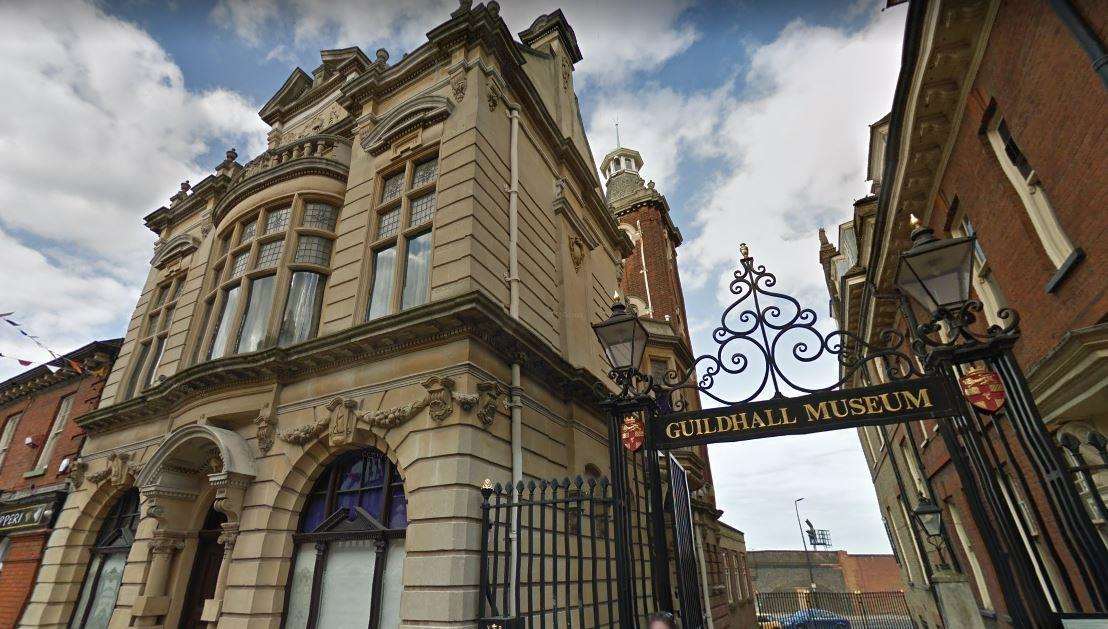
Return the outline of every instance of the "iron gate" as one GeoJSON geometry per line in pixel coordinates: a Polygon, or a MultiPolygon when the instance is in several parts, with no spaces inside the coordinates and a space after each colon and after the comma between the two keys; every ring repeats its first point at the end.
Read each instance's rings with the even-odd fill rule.
{"type": "Polygon", "coordinates": [[[667,454],[670,482],[670,502],[672,506],[674,539],[676,548],[674,556],[676,564],[678,595],[680,608],[678,612],[684,629],[700,629],[706,625],[702,602],[699,559],[696,551],[697,547],[688,484],[687,473],[672,454],[667,454]]]}
{"type": "Polygon", "coordinates": [[[912,629],[916,627],[909,612],[904,593],[896,591],[880,592],[858,592],[852,593],[802,590],[794,592],[757,593],[755,599],[756,611],[760,622],[768,624],[775,623],[782,628],[797,629],[834,629],[848,626],[854,629],[912,629]]]}

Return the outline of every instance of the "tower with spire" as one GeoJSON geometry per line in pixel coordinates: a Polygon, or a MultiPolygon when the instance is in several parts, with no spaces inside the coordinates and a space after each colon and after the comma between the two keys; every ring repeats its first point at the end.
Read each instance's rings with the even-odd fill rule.
{"type": "Polygon", "coordinates": [[[620,290],[637,309],[641,317],[669,324],[674,334],[689,343],[684,302],[678,271],[676,250],[682,241],[682,234],[670,217],[670,209],[664,195],[657,191],[653,181],[646,182],[639,174],[644,162],[639,152],[633,149],[620,146],[607,154],[602,160],[600,168],[606,180],[606,195],[609,209],[623,231],[627,233],[635,247],[633,254],[625,260],[620,290]]]}

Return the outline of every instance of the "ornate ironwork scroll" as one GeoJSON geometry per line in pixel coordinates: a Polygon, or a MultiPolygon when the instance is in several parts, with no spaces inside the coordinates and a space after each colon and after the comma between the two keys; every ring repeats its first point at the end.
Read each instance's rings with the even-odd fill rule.
{"type": "Polygon", "coordinates": [[[743,257],[728,288],[736,298],[722,313],[719,326],[711,333],[716,346],[715,352],[699,356],[685,373],[668,372],[664,383],[654,383],[668,398],[676,411],[684,405],[674,394],[679,390],[694,388],[722,404],[742,404],[758,398],[784,398],[789,393],[802,394],[833,390],[847,382],[868,363],[874,363],[891,382],[923,374],[906,351],[905,334],[894,329],[882,330],[877,343],[868,343],[855,334],[839,330],[821,332],[815,311],[802,305],[792,296],[776,290],[777,278],[762,265],[756,265],[745,243],[739,247],[743,257]],[[801,380],[805,367],[826,356],[834,356],[840,368],[838,380],[827,386],[808,386],[801,380]],[[744,376],[745,391],[733,399],[725,393],[715,390],[718,377],[725,374],[744,376]]]}

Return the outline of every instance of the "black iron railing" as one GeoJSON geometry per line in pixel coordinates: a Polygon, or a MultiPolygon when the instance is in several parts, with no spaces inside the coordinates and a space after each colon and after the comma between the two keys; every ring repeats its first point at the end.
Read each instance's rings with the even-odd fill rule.
{"type": "Polygon", "coordinates": [[[759,622],[789,629],[837,629],[844,626],[853,629],[915,629],[917,625],[912,618],[903,592],[832,592],[816,590],[811,591],[757,593],[755,597],[756,610],[759,622]]]}
{"type": "Polygon", "coordinates": [[[618,626],[613,514],[613,500],[608,479],[578,478],[521,482],[515,486],[500,484],[482,490],[482,558],[478,615],[481,627],[528,627],[558,629],[618,626]],[[518,542],[518,552],[513,554],[512,549],[518,542]]]}

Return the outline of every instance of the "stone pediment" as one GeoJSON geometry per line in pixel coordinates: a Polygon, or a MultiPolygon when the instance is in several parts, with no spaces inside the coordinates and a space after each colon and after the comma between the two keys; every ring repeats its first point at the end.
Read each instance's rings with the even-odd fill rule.
{"type": "Polygon", "coordinates": [[[263,107],[259,112],[260,117],[268,122],[270,117],[279,112],[282,107],[290,105],[300,98],[304,93],[311,89],[313,83],[312,77],[299,68],[295,68],[280,89],[263,107]]]}
{"type": "Polygon", "coordinates": [[[201,241],[196,237],[189,234],[179,234],[159,244],[150,263],[154,267],[160,269],[167,265],[169,261],[189,255],[199,247],[201,241]]]}
{"type": "Polygon", "coordinates": [[[379,155],[389,148],[394,140],[411,131],[431,126],[448,118],[455,106],[447,97],[436,95],[428,95],[405,102],[379,119],[374,127],[361,140],[361,147],[372,155],[379,155]]]}

